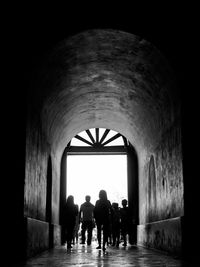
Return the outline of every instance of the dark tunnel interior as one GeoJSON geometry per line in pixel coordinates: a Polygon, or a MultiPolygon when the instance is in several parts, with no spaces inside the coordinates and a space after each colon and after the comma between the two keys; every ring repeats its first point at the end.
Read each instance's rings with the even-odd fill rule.
{"type": "Polygon", "coordinates": [[[73,9],[67,8],[63,14],[36,12],[14,12],[10,17],[7,33],[6,56],[6,88],[2,88],[3,120],[3,143],[5,143],[3,154],[5,162],[3,166],[5,173],[3,179],[7,183],[3,194],[5,213],[5,244],[9,244],[15,240],[19,240],[13,260],[20,260],[34,255],[45,249],[31,243],[30,249],[26,240],[34,240],[34,231],[40,234],[45,239],[47,223],[49,231],[48,247],[52,247],[59,242],[59,224],[60,196],[66,197],[60,188],[60,182],[65,184],[62,171],[62,159],[67,145],[72,138],[81,131],[96,127],[108,128],[121,133],[130,141],[132,147],[129,152],[129,175],[135,174],[139,180],[128,180],[138,188],[136,192],[139,210],[137,219],[138,243],[179,254],[192,258],[196,255],[199,231],[197,223],[198,207],[198,159],[195,155],[198,150],[199,137],[198,122],[198,85],[196,81],[196,39],[197,32],[195,21],[187,19],[190,9],[175,9],[168,12],[144,13],[126,9],[115,13],[105,12],[103,16],[101,12],[78,13],[73,9]],[[155,231],[165,232],[160,241],[154,238],[155,231]],[[170,246],[166,247],[167,238],[170,239],[170,246]],[[49,201],[53,206],[48,206],[49,201]]]}

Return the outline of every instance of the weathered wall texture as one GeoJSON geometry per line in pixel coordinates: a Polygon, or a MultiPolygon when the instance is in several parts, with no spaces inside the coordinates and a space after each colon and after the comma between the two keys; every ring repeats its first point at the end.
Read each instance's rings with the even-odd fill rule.
{"type": "MultiPolygon", "coordinates": [[[[24,215],[29,217],[44,221],[46,220],[46,206],[47,184],[47,168],[49,152],[49,145],[46,140],[40,126],[37,128],[27,128],[27,138],[26,161],[26,173],[25,186],[24,215]]],[[[59,223],[59,200],[60,194],[59,190],[60,180],[60,163],[53,154],[52,157],[52,215],[51,222],[57,224],[59,223]]]]}
{"type": "Polygon", "coordinates": [[[184,215],[183,190],[182,156],[181,145],[181,131],[179,123],[176,121],[163,135],[160,141],[153,151],[149,152],[146,157],[141,168],[143,173],[140,177],[140,224],[173,218],[184,215]]]}
{"type": "MultiPolygon", "coordinates": [[[[150,213],[149,216],[149,221],[166,219],[181,216],[184,214],[183,205],[183,181],[182,162],[181,139],[181,134],[180,125],[173,124],[163,136],[160,143],[156,148],[155,152],[156,183],[156,203],[149,204],[150,213]]],[[[150,176],[149,178],[149,184],[150,182],[150,176]]]]}
{"type": "Polygon", "coordinates": [[[137,231],[138,239],[138,244],[140,244],[147,247],[154,248],[161,250],[166,251],[173,254],[180,255],[181,251],[182,243],[182,223],[180,217],[171,219],[159,221],[155,223],[152,223],[138,226],[138,233],[137,231]]]}
{"type": "Polygon", "coordinates": [[[147,161],[143,168],[144,176],[140,177],[140,192],[139,196],[140,200],[140,224],[138,227],[138,244],[145,246],[163,250],[170,252],[170,253],[181,254],[182,246],[182,216],[184,216],[184,209],[183,196],[184,192],[183,183],[182,158],[181,143],[181,132],[179,122],[176,121],[163,135],[157,147],[155,148],[154,153],[150,153],[147,161]]]}
{"type": "Polygon", "coordinates": [[[60,193],[60,158],[57,158],[53,153],[53,164],[52,173],[53,177],[52,190],[52,223],[57,224],[59,224],[59,217],[60,193]]]}
{"type": "Polygon", "coordinates": [[[37,123],[37,126],[30,125],[27,130],[26,156],[26,168],[25,191],[25,198],[24,202],[25,212],[25,216],[45,221],[46,209],[46,203],[47,169],[48,153],[47,155],[48,147],[44,135],[43,136],[41,128],[37,123]]]}
{"type": "Polygon", "coordinates": [[[27,253],[26,251],[27,257],[30,257],[35,255],[47,249],[48,249],[49,237],[49,224],[45,222],[29,218],[27,218],[27,247],[26,245],[27,253]]]}

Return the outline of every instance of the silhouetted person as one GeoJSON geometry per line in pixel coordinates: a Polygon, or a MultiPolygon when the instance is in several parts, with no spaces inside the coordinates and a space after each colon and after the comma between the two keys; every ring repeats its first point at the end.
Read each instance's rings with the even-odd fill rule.
{"type": "Polygon", "coordinates": [[[101,231],[103,228],[103,245],[102,249],[105,251],[106,250],[105,245],[108,241],[109,225],[110,221],[111,209],[112,209],[110,201],[107,198],[107,194],[105,190],[100,190],[99,195],[99,200],[97,200],[95,205],[94,212],[94,216],[96,221],[97,229],[97,233],[98,245],[97,249],[100,249],[101,247],[101,231]]]}
{"type": "Polygon", "coordinates": [[[94,212],[93,214],[94,209],[94,205],[90,203],[90,200],[91,198],[88,194],[85,198],[86,202],[83,203],[80,208],[79,219],[80,217],[80,222],[82,222],[82,228],[81,232],[82,240],[81,244],[85,244],[85,238],[86,240],[85,234],[87,230],[87,245],[91,245],[92,235],[92,233],[94,225],[94,212]]]}
{"type": "Polygon", "coordinates": [[[112,221],[111,219],[112,223],[112,246],[114,246],[119,247],[120,237],[120,212],[119,208],[118,203],[114,203],[116,202],[112,203],[112,217],[111,215],[112,221]]]}
{"type": "Polygon", "coordinates": [[[67,199],[65,209],[65,231],[67,244],[67,248],[72,248],[73,235],[76,222],[76,217],[78,214],[78,205],[75,205],[74,202],[74,198],[71,194],[67,199]]]}
{"type": "MultiPolygon", "coordinates": [[[[73,244],[78,243],[78,235],[80,224],[79,220],[79,216],[77,213],[75,225],[74,229],[73,236],[72,244],[75,245],[73,244]]],[[[77,207],[78,209],[78,204],[77,207]]]]}
{"type": "Polygon", "coordinates": [[[121,230],[121,234],[123,238],[124,241],[123,246],[127,246],[127,236],[129,233],[129,227],[131,220],[130,212],[128,206],[127,208],[127,203],[128,203],[126,199],[123,199],[122,202],[122,208],[120,210],[120,216],[121,222],[120,226],[121,230]]]}

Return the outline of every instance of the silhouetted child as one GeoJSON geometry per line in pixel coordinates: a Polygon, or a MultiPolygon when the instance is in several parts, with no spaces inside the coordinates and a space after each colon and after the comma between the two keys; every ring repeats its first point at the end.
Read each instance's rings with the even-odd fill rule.
{"type": "MultiPolygon", "coordinates": [[[[72,243],[74,246],[77,242],[78,244],[78,235],[80,226],[79,217],[77,213],[75,225],[73,233],[73,238],[72,243]]],[[[77,207],[78,210],[78,205],[76,205],[77,207]]]]}
{"type": "Polygon", "coordinates": [[[120,238],[120,211],[118,205],[118,203],[114,203],[116,202],[112,203],[112,217],[111,215],[112,221],[112,246],[114,246],[118,247],[119,246],[120,238]]]}
{"type": "Polygon", "coordinates": [[[122,208],[120,210],[120,216],[121,222],[120,226],[121,230],[121,234],[123,238],[124,241],[123,246],[127,246],[127,235],[129,232],[129,227],[131,218],[130,214],[129,209],[127,206],[127,201],[128,200],[124,199],[122,201],[122,208]]]}

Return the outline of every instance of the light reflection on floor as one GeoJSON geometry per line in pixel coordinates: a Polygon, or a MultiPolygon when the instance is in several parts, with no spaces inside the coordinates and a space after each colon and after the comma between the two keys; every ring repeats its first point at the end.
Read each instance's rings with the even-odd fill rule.
{"type": "Polygon", "coordinates": [[[24,264],[14,266],[19,267],[34,267],[38,266],[47,267],[64,267],[68,266],[85,267],[106,267],[111,266],[115,267],[123,266],[127,267],[131,266],[144,267],[184,267],[194,266],[190,264],[183,263],[179,260],[163,254],[154,251],[139,247],[133,246],[122,247],[116,248],[111,246],[107,247],[105,252],[96,249],[97,243],[93,242],[91,246],[76,244],[71,250],[67,250],[65,246],[58,247],[49,251],[45,252],[40,255],[29,260],[24,264]]]}

